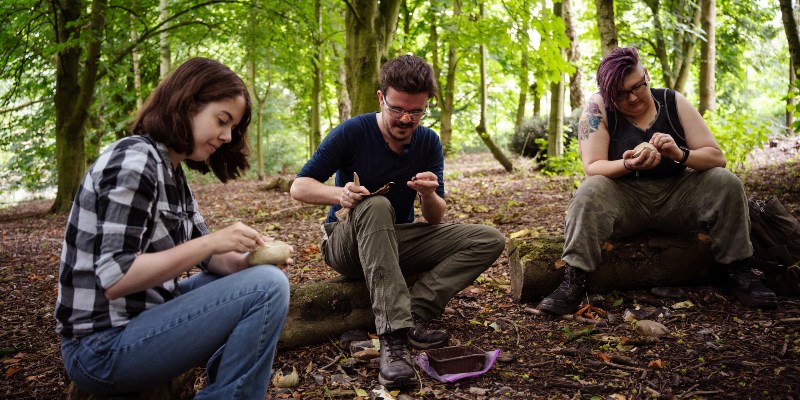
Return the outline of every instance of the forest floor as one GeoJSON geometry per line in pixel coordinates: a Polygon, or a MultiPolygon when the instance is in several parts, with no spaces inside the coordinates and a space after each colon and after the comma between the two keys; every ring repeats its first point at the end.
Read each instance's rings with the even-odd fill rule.
{"type": "MultiPolygon", "coordinates": [[[[454,343],[472,344],[486,350],[502,349],[503,360],[482,376],[446,385],[420,373],[420,388],[394,393],[398,397],[435,399],[534,398],[755,398],[800,399],[800,299],[781,297],[777,310],[757,310],[741,306],[717,286],[685,287],[683,298],[667,302],[646,290],[598,294],[591,297],[592,304],[607,311],[611,318],[600,324],[544,317],[530,312],[536,303],[514,303],[510,294],[507,251],[497,262],[471,286],[455,296],[436,325],[451,331],[454,343]],[[661,321],[670,332],[655,342],[620,344],[636,335],[622,317],[625,310],[665,303],[668,311],[661,321]],[[688,308],[670,308],[672,304],[689,300],[694,305],[688,308]]],[[[0,399],[62,399],[69,381],[60,362],[59,340],[54,332],[53,307],[57,292],[57,268],[66,216],[47,215],[48,201],[35,201],[0,211],[0,399]]],[[[537,172],[530,161],[515,159],[516,172],[506,174],[488,153],[461,155],[447,163],[445,179],[449,205],[448,221],[483,223],[495,226],[507,235],[526,229],[541,235],[562,235],[564,212],[575,183],[575,178],[547,177],[537,172]]],[[[303,205],[291,200],[287,192],[268,188],[266,182],[247,181],[193,186],[206,221],[213,230],[240,221],[295,246],[295,265],[288,271],[292,284],[322,280],[337,275],[319,259],[320,223],[326,207],[303,205]]],[[[274,367],[293,366],[300,372],[300,385],[291,389],[270,387],[268,398],[354,398],[367,393],[377,385],[377,371],[372,364],[348,362],[349,352],[332,340],[318,345],[279,351],[274,367]]],[[[776,195],[795,217],[800,216],[800,138],[776,140],[775,146],[756,151],[748,169],[740,173],[749,195],[764,198],[776,195]]]]}

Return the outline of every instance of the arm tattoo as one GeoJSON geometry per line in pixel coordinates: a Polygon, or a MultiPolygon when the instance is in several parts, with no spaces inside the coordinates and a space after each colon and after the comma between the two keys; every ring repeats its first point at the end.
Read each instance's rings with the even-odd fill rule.
{"type": "Polygon", "coordinates": [[[594,100],[589,100],[587,105],[580,118],[578,130],[578,139],[581,141],[588,140],[590,134],[596,132],[602,120],[602,115],[598,105],[594,100]]]}

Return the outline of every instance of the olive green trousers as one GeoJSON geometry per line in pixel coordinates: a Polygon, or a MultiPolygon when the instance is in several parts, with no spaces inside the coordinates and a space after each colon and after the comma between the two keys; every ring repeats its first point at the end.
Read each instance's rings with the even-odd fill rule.
{"type": "Polygon", "coordinates": [[[450,298],[469,285],[499,257],[505,247],[505,238],[497,229],[484,225],[443,223],[437,224],[421,223],[395,224],[394,208],[384,196],[374,196],[366,199],[353,208],[347,222],[336,222],[323,225],[326,236],[321,247],[325,262],[342,275],[349,277],[364,278],[369,290],[377,333],[382,334],[413,326],[412,312],[426,321],[441,315],[450,298]],[[420,278],[409,288],[403,276],[421,274],[420,278]]]}
{"type": "Polygon", "coordinates": [[[716,262],[726,264],[752,256],[753,250],[749,237],[750,224],[746,194],[739,178],[725,168],[714,168],[700,172],[690,169],[675,177],[656,179],[612,179],[602,176],[593,176],[585,179],[575,193],[568,206],[565,229],[565,243],[562,258],[569,265],[587,271],[592,271],[602,262],[601,247],[604,242],[612,238],[622,238],[650,229],[678,233],[701,231],[708,232],[712,240],[711,248],[716,262]]]}

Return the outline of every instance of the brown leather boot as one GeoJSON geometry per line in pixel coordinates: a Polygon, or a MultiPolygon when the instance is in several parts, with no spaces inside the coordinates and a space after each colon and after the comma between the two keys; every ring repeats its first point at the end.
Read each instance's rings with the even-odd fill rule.
{"type": "Polygon", "coordinates": [[[413,364],[410,347],[406,337],[406,329],[399,330],[384,334],[379,336],[380,346],[380,356],[379,383],[387,388],[398,388],[408,386],[415,384],[415,378],[416,374],[413,364]]]}

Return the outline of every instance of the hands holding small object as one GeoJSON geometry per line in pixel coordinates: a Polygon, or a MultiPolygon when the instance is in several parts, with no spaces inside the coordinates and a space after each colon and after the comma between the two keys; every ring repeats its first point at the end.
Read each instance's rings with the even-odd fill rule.
{"type": "Polygon", "coordinates": [[[421,172],[412,177],[407,183],[408,187],[418,192],[422,196],[428,195],[435,192],[439,185],[438,178],[434,173],[430,172],[421,172]]]}
{"type": "Polygon", "coordinates": [[[291,258],[292,246],[282,241],[269,240],[263,245],[256,248],[247,254],[246,259],[247,263],[252,266],[254,265],[271,264],[284,268],[294,262],[291,258]]]}
{"type": "Polygon", "coordinates": [[[343,188],[342,194],[340,198],[340,205],[343,207],[334,214],[340,222],[346,222],[349,218],[349,211],[365,198],[376,195],[381,195],[387,193],[394,182],[389,182],[374,192],[370,193],[366,187],[360,185],[360,181],[357,172],[353,173],[354,178],[353,182],[348,182],[343,188]]]}
{"type": "Polygon", "coordinates": [[[632,150],[628,150],[623,153],[623,163],[626,169],[633,171],[652,169],[661,162],[662,157],[667,157],[674,160],[681,160],[683,156],[683,151],[669,134],[661,133],[655,133],[651,138],[649,142],[643,142],[638,145],[632,150]]]}

